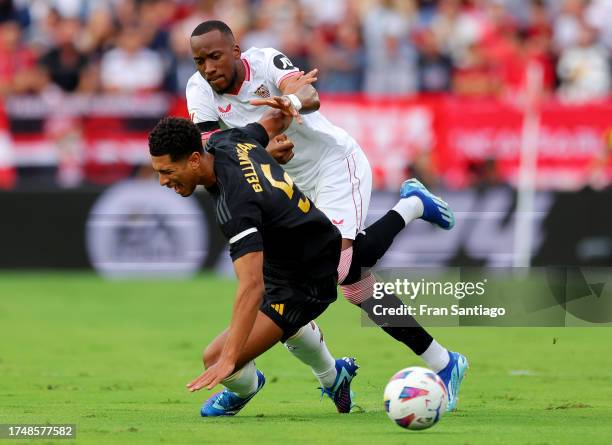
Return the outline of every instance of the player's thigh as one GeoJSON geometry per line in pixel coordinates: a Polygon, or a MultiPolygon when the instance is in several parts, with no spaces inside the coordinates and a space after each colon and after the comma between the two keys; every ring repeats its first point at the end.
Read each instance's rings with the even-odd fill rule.
{"type": "MultiPolygon", "coordinates": [[[[253,328],[237,361],[237,368],[239,368],[249,361],[259,356],[283,338],[283,330],[266,315],[259,310],[256,318],[253,328]]],[[[229,333],[228,329],[225,329],[209,344],[204,353],[204,364],[207,368],[216,362],[221,354],[229,333]]]]}
{"type": "Polygon", "coordinates": [[[361,150],[357,151],[342,161],[336,163],[324,171],[320,176],[314,201],[316,205],[340,231],[342,238],[354,240],[357,234],[365,228],[365,222],[371,197],[372,179],[371,168],[365,155],[361,150]]]}

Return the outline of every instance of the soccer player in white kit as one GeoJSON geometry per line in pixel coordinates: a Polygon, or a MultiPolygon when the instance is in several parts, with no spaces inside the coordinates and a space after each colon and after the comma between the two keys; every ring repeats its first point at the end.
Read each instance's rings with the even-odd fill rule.
{"type": "MultiPolygon", "coordinates": [[[[197,72],[189,79],[186,90],[187,104],[190,117],[200,130],[204,139],[223,128],[240,127],[260,119],[266,108],[253,104],[274,106],[296,117],[283,136],[278,137],[268,145],[268,151],[283,167],[293,181],[338,228],[343,237],[341,259],[338,268],[338,279],[346,299],[359,306],[392,337],[408,346],[442,377],[449,390],[449,408],[454,409],[460,384],[467,367],[467,360],[461,354],[449,351],[438,343],[412,317],[404,326],[383,326],[372,313],[374,276],[368,271],[390,246],[395,236],[412,220],[420,218],[446,229],[454,227],[454,217],[447,204],[431,193],[415,180],[407,181],[401,186],[399,203],[378,221],[365,229],[365,222],[371,194],[372,176],[367,158],[355,140],[344,130],[330,123],[318,110],[320,105],[317,92],[312,85],[314,74],[303,75],[283,53],[271,48],[252,48],[242,53],[229,27],[223,22],[212,20],[199,24],[192,33],[190,43],[197,72]]],[[[333,391],[328,390],[338,384],[338,376],[350,380],[354,376],[343,372],[342,360],[333,360],[315,323],[310,323],[285,342],[287,348],[303,362],[310,366],[322,385],[323,391],[333,399],[333,391]]],[[[393,295],[389,295],[375,303],[397,306],[403,303],[393,295]]]]}

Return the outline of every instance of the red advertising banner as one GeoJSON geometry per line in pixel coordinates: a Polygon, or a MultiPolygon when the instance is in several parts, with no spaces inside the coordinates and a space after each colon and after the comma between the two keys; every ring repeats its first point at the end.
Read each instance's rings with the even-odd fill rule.
{"type": "MultiPolygon", "coordinates": [[[[467,102],[454,99],[446,99],[437,114],[437,143],[435,148],[439,171],[449,185],[457,187],[470,183],[471,170],[483,168],[497,179],[516,184],[523,134],[523,110],[508,104],[497,102],[467,102]]],[[[612,177],[612,149],[610,137],[612,133],[612,102],[574,106],[555,103],[543,104],[539,113],[539,128],[537,134],[537,171],[536,182],[541,188],[564,189],[575,189],[587,184],[598,186],[610,184],[612,177]]]]}
{"type": "MultiPolygon", "coordinates": [[[[321,110],[332,123],[347,130],[364,149],[372,165],[375,189],[394,189],[407,177],[418,175],[453,188],[461,188],[478,183],[516,182],[520,162],[524,114],[520,107],[496,101],[468,101],[446,96],[403,98],[392,97],[378,98],[351,96],[323,96],[321,110]]],[[[118,96],[74,97],[58,102],[47,102],[44,98],[28,97],[7,99],[6,108],[9,125],[10,154],[3,157],[13,159],[16,166],[59,166],[75,178],[96,176],[105,178],[95,182],[113,182],[128,174],[131,166],[148,163],[147,132],[159,118],[167,114],[187,116],[184,98],[158,95],[132,97],[118,96]],[[99,174],[107,170],[111,175],[99,174]]],[[[602,103],[570,106],[555,102],[542,104],[539,115],[537,184],[540,189],[578,189],[588,184],[601,188],[612,183],[612,100],[602,103]]]]}

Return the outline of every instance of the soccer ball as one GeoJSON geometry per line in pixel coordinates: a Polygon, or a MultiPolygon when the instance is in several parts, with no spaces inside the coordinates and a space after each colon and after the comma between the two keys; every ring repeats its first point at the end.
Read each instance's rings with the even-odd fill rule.
{"type": "Polygon", "coordinates": [[[429,428],[438,422],[441,416],[445,413],[448,399],[445,384],[436,373],[426,368],[420,367],[409,367],[398,372],[391,378],[384,391],[384,403],[387,414],[397,425],[410,430],[419,430],[429,428]]]}

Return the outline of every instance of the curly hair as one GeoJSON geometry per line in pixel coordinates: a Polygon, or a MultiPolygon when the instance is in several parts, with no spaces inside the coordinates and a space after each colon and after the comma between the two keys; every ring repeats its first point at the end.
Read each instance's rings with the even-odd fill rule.
{"type": "Polygon", "coordinates": [[[203,153],[203,149],[200,131],[191,121],[183,118],[173,117],[165,117],[159,121],[149,135],[149,151],[152,156],[162,156],[168,154],[172,162],[186,158],[193,152],[203,153]]]}

